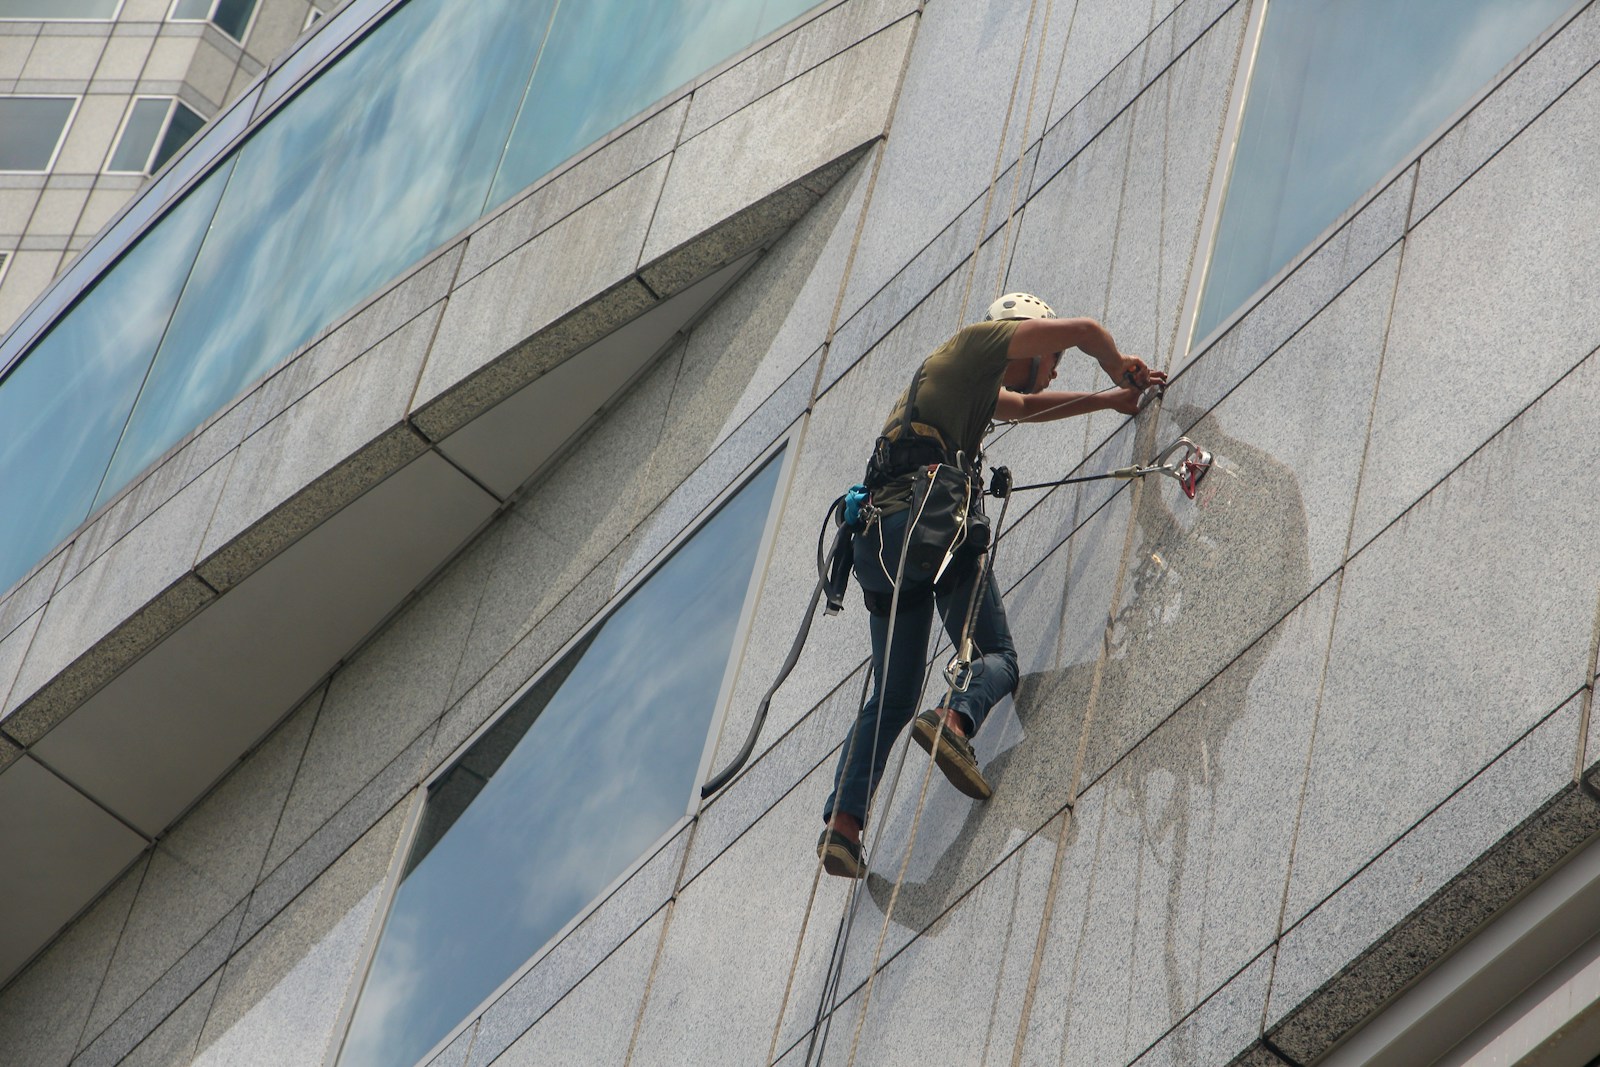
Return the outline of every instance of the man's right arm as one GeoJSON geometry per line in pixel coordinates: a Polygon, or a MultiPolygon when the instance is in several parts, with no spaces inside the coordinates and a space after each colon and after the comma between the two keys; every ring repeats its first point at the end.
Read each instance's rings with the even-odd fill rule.
{"type": "Polygon", "coordinates": [[[1128,385],[1128,375],[1139,389],[1155,382],[1165,382],[1164,372],[1152,370],[1138,357],[1121,354],[1112,335],[1099,323],[1089,317],[1054,319],[1032,319],[1019,322],[1011,337],[1007,353],[1008,359],[1017,360],[1048,356],[1069,348],[1076,348],[1095,358],[1114,383],[1119,386],[1128,385]]]}

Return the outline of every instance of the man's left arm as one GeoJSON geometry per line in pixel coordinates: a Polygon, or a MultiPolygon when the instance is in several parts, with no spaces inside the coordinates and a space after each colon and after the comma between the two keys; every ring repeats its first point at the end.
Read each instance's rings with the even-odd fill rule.
{"type": "Polygon", "coordinates": [[[1059,420],[1103,410],[1111,410],[1130,415],[1137,414],[1140,390],[1124,387],[1100,392],[1048,391],[1030,394],[1022,394],[1003,388],[999,391],[994,413],[994,419],[1013,422],[1042,422],[1059,420]]]}

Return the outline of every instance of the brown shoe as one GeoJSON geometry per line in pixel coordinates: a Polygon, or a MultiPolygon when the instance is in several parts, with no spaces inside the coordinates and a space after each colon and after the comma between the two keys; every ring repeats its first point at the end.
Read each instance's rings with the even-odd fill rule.
{"type": "Polygon", "coordinates": [[[867,870],[863,863],[859,844],[831,828],[825,828],[819,838],[817,850],[825,871],[830,875],[857,879],[866,876],[867,870]]]}
{"type": "Polygon", "coordinates": [[[979,770],[974,751],[967,740],[944,726],[943,720],[936,711],[930,710],[918,714],[912,723],[912,736],[922,748],[932,754],[937,740],[937,752],[935,762],[948,781],[964,794],[975,799],[986,800],[992,795],[992,789],[979,770]]]}

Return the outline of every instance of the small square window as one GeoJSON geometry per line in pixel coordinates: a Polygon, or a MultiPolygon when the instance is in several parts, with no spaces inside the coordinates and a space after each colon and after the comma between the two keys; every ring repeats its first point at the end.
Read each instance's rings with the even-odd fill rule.
{"type": "Polygon", "coordinates": [[[134,100],[105,171],[113,173],[154,173],[205,124],[204,118],[181,102],[171,97],[141,97],[134,100]]]}
{"type": "Polygon", "coordinates": [[[258,0],[175,0],[168,17],[173,21],[209,21],[235,40],[242,42],[246,36],[258,0]]]}
{"type": "Polygon", "coordinates": [[[78,104],[78,97],[13,97],[0,97],[0,172],[44,173],[51,169],[78,104]]]}

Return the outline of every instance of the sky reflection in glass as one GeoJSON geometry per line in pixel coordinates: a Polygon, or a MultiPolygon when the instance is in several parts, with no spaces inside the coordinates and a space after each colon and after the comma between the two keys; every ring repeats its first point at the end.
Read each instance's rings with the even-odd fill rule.
{"type": "MultiPolygon", "coordinates": [[[[314,63],[321,49],[301,48],[285,67],[226,110],[101,239],[94,242],[0,346],[0,365],[10,361],[89,278],[109,290],[146,285],[146,279],[112,279],[121,235],[162,209],[167,195],[229,150],[236,159],[234,178],[203,182],[211,197],[227,186],[199,255],[170,280],[183,294],[151,368],[145,354],[131,373],[144,380],[130,421],[120,392],[114,409],[85,415],[93,423],[116,423],[123,436],[100,480],[96,507],[291,353],[475,219],[673,89],[816,5],[814,0],[665,0],[647,5],[608,0],[410,0],[325,68],[237,149],[227,148],[263,100],[271,102],[314,63]]],[[[0,533],[0,588],[8,587],[36,561],[22,545],[53,544],[54,531],[70,530],[85,517],[72,492],[26,498],[0,533]]],[[[40,368],[22,375],[20,363],[0,389],[30,390],[1,404],[32,408],[50,382],[70,379],[40,368]]],[[[332,39],[363,25],[386,0],[353,0],[335,18],[332,39]]],[[[71,325],[69,309],[21,359],[46,350],[55,331],[79,339],[102,328],[71,325]]],[[[156,167],[185,129],[175,117],[156,167]]],[[[11,436],[13,450],[51,447],[11,436]]],[[[85,390],[85,399],[116,390],[85,390]]]]}
{"type": "Polygon", "coordinates": [[[0,582],[9,585],[87,517],[112,454],[227,177],[227,166],[203,183],[122,259],[6,380],[0,394],[0,582]]]}
{"type": "Polygon", "coordinates": [[[120,483],[154,459],[213,411],[378,287],[478,217],[545,24],[531,8],[554,0],[471,0],[469,16],[460,0],[412,0],[312,83],[247,142],[126,437],[109,479],[120,483]]]}
{"type": "Polygon", "coordinates": [[[339,1062],[344,1067],[389,1067],[414,1063],[686,813],[782,464],[776,456],[579,645],[570,651],[432,787],[412,853],[339,1062]]]}
{"type": "Polygon", "coordinates": [[[1387,173],[1571,5],[1568,0],[1348,0],[1270,0],[1210,270],[1194,337],[1199,342],[1387,173]]]}

